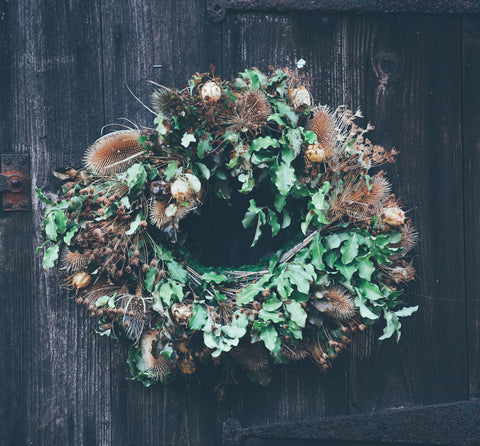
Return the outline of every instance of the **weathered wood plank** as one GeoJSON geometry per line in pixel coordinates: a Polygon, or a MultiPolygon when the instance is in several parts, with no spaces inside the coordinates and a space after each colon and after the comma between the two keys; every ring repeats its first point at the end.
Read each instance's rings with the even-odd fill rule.
{"type": "Polygon", "coordinates": [[[480,113],[479,109],[480,93],[478,82],[480,70],[480,18],[465,18],[462,22],[463,58],[462,64],[463,70],[463,128],[464,162],[465,236],[465,248],[466,270],[465,269],[467,299],[466,306],[467,318],[468,362],[470,391],[470,396],[480,396],[480,277],[479,273],[480,257],[480,158],[480,113]]]}
{"type": "MultiPolygon", "coordinates": [[[[0,255],[4,260],[0,268],[2,309],[1,340],[2,400],[2,440],[7,444],[110,444],[110,378],[104,371],[104,363],[109,361],[109,341],[92,335],[93,323],[57,285],[62,276],[55,272],[45,275],[41,268],[41,257],[34,257],[34,247],[39,244],[40,209],[37,200],[33,200],[33,212],[16,215],[3,213],[0,217],[0,255]]],[[[32,165],[32,184],[53,191],[60,185],[51,179],[50,168],[69,163],[79,163],[83,150],[103,124],[100,16],[98,7],[76,1],[60,3],[31,1],[6,2],[2,3],[2,59],[2,98],[0,136],[2,152],[30,153],[32,165]]]]}
{"type": "MultiPolygon", "coordinates": [[[[152,126],[154,116],[141,106],[128,92],[126,84],[148,105],[153,88],[146,80],[152,80],[171,88],[179,88],[186,83],[191,74],[197,71],[209,71],[210,64],[215,64],[221,71],[221,29],[219,25],[207,25],[204,2],[148,1],[143,2],[106,0],[102,5],[103,33],[104,44],[103,57],[105,85],[105,113],[107,123],[119,122],[119,118],[126,117],[139,125],[152,126]],[[161,64],[161,69],[153,66],[161,64]]],[[[111,366],[110,370],[112,387],[112,444],[132,445],[145,444],[185,445],[218,444],[220,430],[216,428],[214,414],[215,397],[210,386],[200,386],[197,379],[189,383],[177,382],[167,387],[159,385],[146,389],[139,383],[127,381],[129,373],[126,361],[128,348],[126,343],[116,343],[112,347],[111,366]]]]}
{"type": "Polygon", "coordinates": [[[354,345],[354,355],[362,358],[368,351],[369,359],[352,362],[348,373],[353,377],[351,395],[352,411],[366,411],[378,408],[460,400],[467,398],[466,342],[464,324],[465,300],[461,120],[461,69],[459,62],[461,51],[459,18],[394,16],[370,18],[349,18],[345,20],[344,57],[344,79],[345,101],[354,107],[362,106],[366,116],[378,129],[372,134],[375,141],[388,147],[395,146],[400,152],[397,163],[386,169],[393,184],[393,189],[405,204],[419,232],[419,244],[414,259],[418,274],[417,280],[409,286],[406,296],[407,303],[420,305],[420,312],[405,321],[404,336],[398,345],[391,341],[378,344],[373,340],[354,345]]]}

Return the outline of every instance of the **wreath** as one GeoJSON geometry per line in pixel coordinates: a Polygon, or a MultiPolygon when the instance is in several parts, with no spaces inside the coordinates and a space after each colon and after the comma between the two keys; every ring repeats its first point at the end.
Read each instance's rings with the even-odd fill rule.
{"type": "Polygon", "coordinates": [[[364,135],[374,128],[369,123],[365,129],[356,124],[362,113],[313,105],[305,76],[287,69],[270,69],[268,75],[255,68],[243,71],[232,81],[223,81],[213,73],[193,75],[185,88],[176,91],[156,84],[152,99],[155,129],[125,128],[102,136],[85,152],[83,169],[65,168],[52,172],[64,182],[61,196],[52,198],[35,189],[45,205],[42,232],[47,247],[42,262],[46,270],[58,263],[67,276],[62,285],[75,290],[76,303],[85,305],[92,316],[97,318],[99,334],[130,339],[129,362],[133,378],[148,386],[155,381],[165,382],[178,373],[191,376],[204,364],[222,365],[230,371],[237,367],[245,370],[251,380],[268,384],[270,365],[309,358],[323,371],[329,370],[333,359],[351,343],[352,334],[381,319],[386,323],[381,338],[400,337],[401,317],[410,316],[418,307],[401,307],[402,284],[413,279],[416,271],[406,257],[418,235],[393,194],[385,173],[376,169],[383,164],[394,162],[397,152],[374,144],[364,135]],[[202,265],[190,254],[188,233],[181,232],[184,220],[221,200],[234,204],[232,190],[251,198],[241,223],[252,232],[252,247],[263,237],[273,237],[285,232],[287,245],[255,267],[215,268],[202,265]]]}

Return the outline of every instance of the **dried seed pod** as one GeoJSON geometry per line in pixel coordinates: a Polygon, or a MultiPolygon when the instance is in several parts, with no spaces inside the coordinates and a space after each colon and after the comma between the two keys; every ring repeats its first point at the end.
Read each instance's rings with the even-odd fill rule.
{"type": "Polygon", "coordinates": [[[317,107],[314,112],[312,118],[308,123],[307,128],[317,136],[317,141],[320,147],[322,147],[326,150],[327,156],[329,155],[334,141],[335,133],[335,119],[332,113],[327,109],[323,107],[317,107]]]}
{"type": "Polygon", "coordinates": [[[310,144],[307,148],[305,155],[308,160],[315,163],[322,162],[325,160],[325,149],[321,147],[317,144],[310,144]]]}
{"type": "Polygon", "coordinates": [[[186,325],[190,319],[192,315],[192,310],[189,305],[182,303],[174,303],[170,309],[173,318],[177,324],[186,325]]]}
{"type": "Polygon", "coordinates": [[[240,97],[237,103],[234,115],[226,117],[224,121],[228,126],[229,129],[235,132],[240,132],[248,130],[254,133],[267,124],[267,120],[271,113],[271,107],[267,98],[263,92],[259,91],[248,91],[240,97]]]}
{"type": "Polygon", "coordinates": [[[186,359],[177,362],[177,367],[182,374],[186,375],[190,375],[194,373],[197,369],[195,362],[191,359],[186,359]]]}
{"type": "Polygon", "coordinates": [[[192,193],[188,180],[184,178],[180,177],[173,182],[170,187],[173,198],[179,203],[187,200],[191,197],[192,193]]]}
{"type": "Polygon", "coordinates": [[[296,88],[290,88],[287,93],[287,98],[291,105],[296,109],[300,108],[304,106],[310,107],[312,103],[311,97],[310,93],[305,86],[301,86],[296,88]]]}
{"type": "Polygon", "coordinates": [[[398,206],[390,206],[382,209],[381,214],[382,221],[390,226],[399,226],[404,224],[405,220],[405,212],[398,206]]]}
{"type": "Polygon", "coordinates": [[[345,289],[338,287],[332,287],[320,292],[315,293],[318,300],[313,302],[314,307],[319,311],[325,313],[331,317],[340,320],[352,318],[356,313],[356,309],[353,297],[345,289]]]}
{"type": "Polygon", "coordinates": [[[210,104],[217,102],[220,98],[222,93],[221,86],[217,82],[213,81],[208,81],[202,86],[200,95],[202,99],[205,103],[210,104]]]}
{"type": "Polygon", "coordinates": [[[151,200],[149,206],[149,219],[150,223],[156,226],[160,229],[171,223],[171,217],[166,215],[167,203],[161,201],[151,200]]]}
{"type": "Polygon", "coordinates": [[[83,271],[77,271],[69,280],[71,283],[77,290],[86,288],[90,284],[92,280],[92,276],[87,272],[83,271]]]}
{"type": "Polygon", "coordinates": [[[107,134],[98,139],[94,144],[87,149],[84,158],[84,163],[87,169],[97,175],[108,175],[122,172],[135,163],[140,158],[146,154],[145,150],[139,142],[140,132],[136,130],[123,130],[107,134]]]}
{"type": "Polygon", "coordinates": [[[264,347],[257,342],[253,344],[244,344],[240,346],[236,347],[231,350],[231,353],[239,363],[247,368],[247,369],[255,372],[267,369],[269,364],[268,355],[264,347]]]}

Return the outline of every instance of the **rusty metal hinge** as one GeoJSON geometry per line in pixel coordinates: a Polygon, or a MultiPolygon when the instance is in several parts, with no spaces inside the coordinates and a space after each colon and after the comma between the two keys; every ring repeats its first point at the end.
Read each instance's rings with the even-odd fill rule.
{"type": "Polygon", "coordinates": [[[0,193],[3,192],[2,201],[2,211],[28,211],[31,209],[30,188],[30,180],[29,176],[30,170],[29,156],[25,154],[1,154],[1,161],[0,186],[0,193]]]}

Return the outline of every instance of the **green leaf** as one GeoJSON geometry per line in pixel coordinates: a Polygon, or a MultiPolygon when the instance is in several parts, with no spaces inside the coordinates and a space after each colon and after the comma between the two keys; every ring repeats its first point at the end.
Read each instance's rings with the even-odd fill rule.
{"type": "Polygon", "coordinates": [[[275,171],[274,176],[274,181],[277,188],[281,195],[286,196],[294,184],[296,179],[295,174],[295,169],[291,166],[282,162],[275,171]]]}
{"type": "Polygon", "coordinates": [[[202,175],[207,181],[210,177],[211,172],[210,171],[206,165],[200,162],[196,162],[195,165],[198,169],[202,175]]]}
{"type": "Polygon", "coordinates": [[[283,303],[282,301],[275,298],[270,298],[268,301],[264,302],[262,307],[265,311],[269,311],[269,312],[278,310],[281,307],[283,303]]]}
{"type": "Polygon", "coordinates": [[[100,297],[96,300],[95,305],[96,307],[100,307],[106,305],[109,301],[111,297],[112,296],[105,295],[100,297]]]}
{"type": "Polygon", "coordinates": [[[280,214],[284,208],[286,204],[287,197],[283,195],[279,194],[277,194],[275,195],[274,204],[275,208],[280,214]]]}
{"type": "Polygon", "coordinates": [[[214,282],[217,284],[223,283],[227,281],[227,277],[223,274],[218,274],[214,272],[209,272],[204,274],[203,274],[201,278],[205,281],[208,282],[214,282]]]}
{"type": "Polygon", "coordinates": [[[410,307],[405,307],[400,310],[394,312],[396,316],[401,317],[406,317],[411,315],[418,310],[419,307],[417,306],[412,306],[410,307]]]}
{"type": "Polygon", "coordinates": [[[301,304],[295,301],[291,301],[291,303],[286,304],[286,308],[289,313],[292,320],[300,327],[305,327],[306,317],[307,319],[307,314],[301,305],[301,304]]]}
{"type": "Polygon", "coordinates": [[[196,305],[194,308],[192,316],[189,321],[189,328],[193,330],[200,330],[204,327],[208,320],[208,314],[204,307],[200,305],[196,305]]]}
{"type": "Polygon", "coordinates": [[[167,263],[167,267],[170,274],[173,279],[177,280],[182,283],[186,282],[188,278],[188,274],[187,272],[181,264],[175,261],[170,261],[168,262],[167,263]]]}
{"type": "Polygon", "coordinates": [[[313,238],[310,247],[310,252],[312,257],[311,260],[312,265],[318,270],[325,271],[325,265],[323,262],[322,257],[326,250],[321,242],[321,237],[319,233],[313,238]]]}
{"type": "Polygon", "coordinates": [[[45,231],[46,235],[49,239],[53,241],[57,241],[57,229],[55,221],[55,214],[54,212],[50,212],[47,216],[45,222],[45,231]]]}
{"type": "Polygon", "coordinates": [[[53,205],[54,204],[52,200],[48,199],[41,191],[40,188],[36,187],[35,186],[35,191],[38,198],[45,203],[49,205],[53,205]]]}
{"type": "Polygon", "coordinates": [[[279,225],[277,216],[273,210],[269,209],[268,208],[269,218],[269,225],[271,226],[272,230],[272,237],[275,237],[279,232],[281,228],[280,223],[279,225]]]}
{"type": "Polygon", "coordinates": [[[202,159],[204,158],[206,153],[208,153],[212,148],[211,146],[212,136],[210,135],[209,134],[206,140],[200,140],[197,147],[197,153],[199,158],[202,159]]]}
{"type": "Polygon", "coordinates": [[[355,233],[352,234],[343,245],[340,250],[342,254],[342,264],[346,265],[352,262],[356,258],[358,254],[358,250],[359,246],[357,237],[355,233]]]}
{"type": "Polygon", "coordinates": [[[250,148],[250,152],[256,152],[269,147],[276,148],[280,147],[279,146],[279,142],[275,138],[268,136],[264,137],[259,137],[252,141],[250,148]]]}
{"type": "Polygon", "coordinates": [[[130,191],[139,191],[143,189],[144,184],[147,179],[147,173],[145,169],[141,163],[136,163],[129,168],[125,173],[121,175],[123,183],[129,187],[130,191]]]}
{"type": "Polygon", "coordinates": [[[262,233],[262,231],[261,226],[266,223],[266,218],[264,213],[262,209],[258,214],[258,217],[256,229],[253,241],[251,245],[251,247],[255,246],[259,239],[262,233]]]}
{"type": "Polygon", "coordinates": [[[379,337],[379,340],[383,340],[389,338],[396,332],[397,334],[397,342],[400,338],[400,332],[401,324],[396,314],[389,311],[384,311],[384,316],[386,323],[386,327],[384,328],[383,335],[379,337]]]}
{"type": "Polygon", "coordinates": [[[285,320],[285,318],[284,317],[280,317],[278,312],[272,311],[266,311],[266,310],[262,308],[259,312],[258,314],[258,318],[265,321],[270,321],[275,322],[277,323],[285,320]]]}
{"type": "Polygon", "coordinates": [[[266,274],[258,281],[249,285],[241,290],[237,295],[236,301],[239,306],[245,305],[249,303],[253,302],[254,298],[263,290],[266,282],[271,279],[272,275],[270,274],[266,274]]]}
{"type": "Polygon", "coordinates": [[[59,244],[55,244],[51,246],[45,251],[43,258],[42,263],[43,268],[46,270],[54,266],[55,262],[58,258],[59,254],[59,244]]]}
{"type": "Polygon", "coordinates": [[[273,352],[279,349],[279,345],[277,348],[278,341],[279,341],[277,332],[271,323],[264,328],[260,330],[260,339],[264,342],[265,346],[269,351],[273,352]]]}
{"type": "Polygon", "coordinates": [[[283,102],[279,101],[277,101],[275,105],[280,116],[288,118],[293,126],[296,126],[298,119],[298,117],[294,110],[287,104],[283,102]]]}
{"type": "Polygon", "coordinates": [[[67,231],[63,239],[66,244],[69,245],[70,245],[72,239],[76,233],[80,228],[78,225],[76,225],[67,231]]]}
{"type": "Polygon", "coordinates": [[[131,222],[129,229],[129,230],[124,233],[127,235],[133,235],[137,230],[140,226],[141,221],[142,223],[143,218],[143,214],[139,213],[136,216],[135,220],[131,222]]]}
{"type": "Polygon", "coordinates": [[[245,72],[241,73],[244,79],[249,79],[249,85],[251,90],[257,90],[261,87],[265,86],[267,82],[267,76],[258,69],[257,68],[247,69],[246,68],[245,72]]]}
{"type": "Polygon", "coordinates": [[[364,297],[365,297],[369,300],[374,301],[381,299],[384,297],[379,288],[376,284],[369,282],[365,280],[361,279],[358,283],[358,288],[364,297]]]}
{"type": "Polygon", "coordinates": [[[363,258],[356,261],[356,267],[358,268],[359,276],[359,277],[368,281],[370,281],[372,275],[375,270],[375,267],[372,261],[371,261],[367,258],[363,258]]]}
{"type": "Polygon", "coordinates": [[[179,172],[179,165],[178,161],[173,161],[168,164],[168,165],[164,172],[165,180],[169,181],[176,176],[179,172]]]}
{"type": "Polygon", "coordinates": [[[328,251],[335,249],[339,247],[342,241],[342,239],[336,234],[332,234],[325,237],[326,245],[326,247],[328,251]]]}
{"type": "Polygon", "coordinates": [[[336,269],[344,276],[348,283],[349,282],[350,282],[352,278],[354,273],[357,271],[357,267],[355,265],[351,265],[335,264],[336,269]]]}
{"type": "Polygon", "coordinates": [[[68,219],[62,210],[57,210],[55,214],[55,222],[58,234],[64,234],[66,230],[66,227],[68,219]]]}
{"type": "Polygon", "coordinates": [[[156,276],[157,278],[157,269],[151,266],[149,270],[146,274],[145,280],[144,283],[146,288],[150,293],[153,292],[156,276]]]}
{"type": "Polygon", "coordinates": [[[379,316],[371,311],[365,304],[361,298],[360,296],[356,296],[355,299],[355,303],[358,308],[359,308],[360,314],[363,318],[369,319],[371,320],[375,320],[379,318],[379,316]]]}
{"type": "Polygon", "coordinates": [[[159,295],[164,304],[169,307],[175,298],[179,301],[182,301],[184,296],[183,291],[183,287],[180,283],[170,280],[162,284],[159,291],[159,295]]]}

